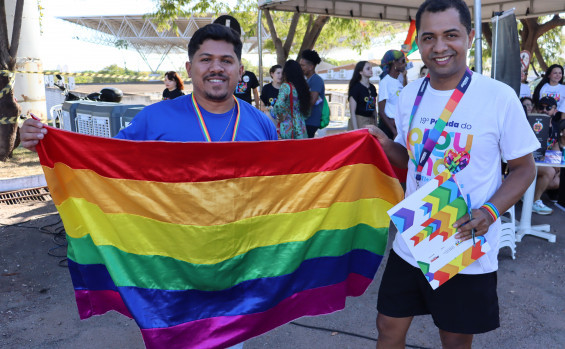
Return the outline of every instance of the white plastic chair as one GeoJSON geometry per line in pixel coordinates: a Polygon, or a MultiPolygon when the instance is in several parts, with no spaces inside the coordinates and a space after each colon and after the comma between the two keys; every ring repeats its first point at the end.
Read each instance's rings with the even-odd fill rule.
{"type": "Polygon", "coordinates": [[[62,104],[58,104],[53,106],[52,106],[50,110],[50,119],[49,121],[53,124],[52,126],[57,128],[64,129],[62,114],[62,104]]]}
{"type": "Polygon", "coordinates": [[[499,242],[498,247],[499,252],[502,247],[510,247],[511,251],[512,259],[515,259],[516,241],[516,227],[515,212],[515,208],[513,205],[506,213],[501,216],[501,229],[499,242]]]}

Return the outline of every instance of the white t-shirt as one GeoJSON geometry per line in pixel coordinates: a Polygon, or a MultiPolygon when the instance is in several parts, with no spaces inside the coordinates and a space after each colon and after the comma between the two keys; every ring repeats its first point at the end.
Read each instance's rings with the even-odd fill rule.
{"type": "Polygon", "coordinates": [[[541,87],[539,99],[546,96],[553,97],[557,102],[557,110],[565,113],[565,85],[557,84],[556,86],[552,86],[548,83],[547,83],[541,87]]]}
{"type": "MultiPolygon", "coordinates": [[[[470,195],[472,208],[477,209],[490,199],[501,184],[501,156],[510,161],[535,151],[540,146],[528,122],[521,104],[514,90],[505,84],[474,72],[470,85],[444,129],[445,136],[440,136],[437,144],[422,172],[422,185],[444,170],[443,156],[446,151],[453,149],[458,152],[464,150],[470,154],[469,165],[455,175],[464,196],[470,195]]],[[[434,90],[429,84],[410,128],[409,121],[415,99],[423,77],[405,87],[400,95],[396,122],[398,135],[395,141],[406,147],[407,130],[410,129],[410,148],[418,160],[423,147],[422,140],[423,134],[434,127],[453,91],[434,90]]],[[[491,247],[491,251],[463,270],[462,274],[480,274],[494,271],[498,269],[497,249],[500,232],[500,219],[490,226],[485,237],[491,247]]],[[[392,246],[394,251],[413,266],[418,267],[403,239],[398,234],[392,246]]],[[[408,167],[406,197],[417,189],[414,160],[410,160],[408,167]]]]}
{"type": "Polygon", "coordinates": [[[402,83],[397,79],[392,78],[388,73],[379,83],[378,100],[380,102],[386,100],[385,108],[384,113],[390,118],[395,119],[397,111],[398,97],[403,87],[402,83]]]}
{"type": "Polygon", "coordinates": [[[525,97],[531,97],[531,91],[529,85],[524,83],[521,83],[520,90],[520,94],[519,96],[520,98],[525,97]]]}

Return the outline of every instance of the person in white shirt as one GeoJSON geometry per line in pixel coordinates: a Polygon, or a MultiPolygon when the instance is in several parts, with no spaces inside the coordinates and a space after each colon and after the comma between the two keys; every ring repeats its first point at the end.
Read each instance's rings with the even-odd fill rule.
{"type": "Polygon", "coordinates": [[[561,113],[565,113],[565,96],[564,73],[564,67],[558,64],[553,64],[548,68],[539,84],[535,88],[533,96],[534,103],[537,105],[542,97],[551,97],[557,101],[557,111],[561,113]]]}
{"type": "Polygon", "coordinates": [[[529,86],[527,82],[527,76],[523,69],[522,71],[521,69],[521,79],[520,92],[519,96],[520,98],[527,97],[531,97],[531,91],[529,86]]]}
{"type": "Polygon", "coordinates": [[[395,124],[396,108],[398,101],[398,97],[404,85],[397,79],[406,69],[406,59],[403,52],[396,50],[388,50],[381,60],[381,67],[383,70],[379,84],[378,99],[378,117],[379,115],[378,126],[392,139],[396,138],[397,133],[395,124]]]}
{"type": "Polygon", "coordinates": [[[503,83],[470,71],[467,66],[466,57],[474,37],[469,9],[463,0],[427,0],[420,7],[416,15],[417,42],[423,61],[429,69],[429,78],[421,78],[407,85],[400,94],[396,118],[398,135],[393,142],[376,126],[367,127],[381,144],[388,158],[395,167],[407,168],[406,197],[446,168],[442,159],[447,151],[470,154],[469,164],[456,175],[463,194],[469,194],[472,205],[472,220],[467,214],[453,224],[457,231],[454,237],[462,241],[471,239],[473,229],[477,236],[484,236],[494,248],[435,290],[430,285],[402,238],[397,233],[380,285],[377,308],[378,348],[404,348],[408,329],[414,316],[431,314],[444,348],[471,348],[474,334],[488,332],[500,326],[497,291],[497,248],[501,225],[495,211],[503,213],[518,201],[535,177],[535,166],[532,152],[540,146],[527,120],[515,91],[503,83]],[[453,112],[430,154],[422,151],[424,142],[448,106],[453,112]],[[511,172],[502,183],[501,180],[501,156],[507,160],[511,172]],[[423,168],[416,167],[416,163],[423,164],[423,168]]]}

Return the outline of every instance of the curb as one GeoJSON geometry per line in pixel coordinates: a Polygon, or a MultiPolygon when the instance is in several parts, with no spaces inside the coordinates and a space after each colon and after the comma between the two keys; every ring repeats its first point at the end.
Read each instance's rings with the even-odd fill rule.
{"type": "Polygon", "coordinates": [[[13,191],[25,189],[42,187],[47,185],[44,175],[40,174],[41,175],[36,175],[6,179],[0,179],[0,192],[13,191]]]}

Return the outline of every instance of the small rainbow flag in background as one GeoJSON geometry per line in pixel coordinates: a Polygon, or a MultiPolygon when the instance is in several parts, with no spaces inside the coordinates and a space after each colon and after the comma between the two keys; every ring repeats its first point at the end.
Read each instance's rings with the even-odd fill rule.
{"type": "Polygon", "coordinates": [[[379,144],[366,130],[311,140],[209,143],[136,142],[95,137],[49,128],[49,133],[37,148],[51,194],[64,223],[67,234],[69,266],[81,319],[115,310],[136,320],[148,348],[217,348],[230,346],[263,333],[302,316],[330,313],[344,308],[346,296],[360,296],[370,284],[385,252],[389,223],[387,211],[402,199],[403,193],[379,144]]]}
{"type": "Polygon", "coordinates": [[[405,54],[407,56],[414,52],[418,50],[418,47],[416,41],[416,29],[415,20],[411,20],[407,36],[402,46],[402,50],[405,54]]]}

